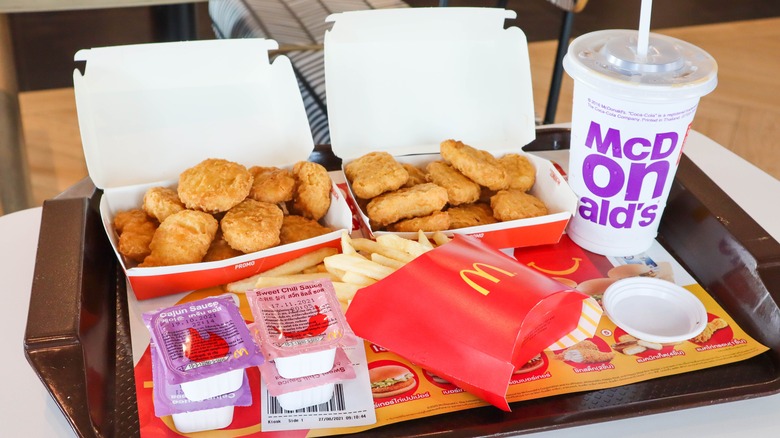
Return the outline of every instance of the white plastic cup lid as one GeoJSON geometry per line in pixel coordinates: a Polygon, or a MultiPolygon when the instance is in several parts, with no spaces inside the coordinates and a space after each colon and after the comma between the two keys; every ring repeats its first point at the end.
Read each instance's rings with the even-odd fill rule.
{"type": "Polygon", "coordinates": [[[649,48],[647,57],[643,58],[636,53],[638,30],[602,30],[583,35],[577,38],[570,44],[567,55],[564,59],[564,68],[572,77],[592,87],[629,100],[653,101],[681,100],[701,97],[711,92],[717,86],[717,63],[711,55],[699,47],[672,37],[651,33],[649,37],[649,48]]]}
{"type": "Polygon", "coordinates": [[[665,343],[678,343],[695,337],[705,329],[707,322],[707,312],[702,302],[689,291],[669,281],[645,277],[633,277],[619,280],[608,287],[603,296],[602,303],[606,315],[619,327],[636,338],[650,342],[665,343]]]}

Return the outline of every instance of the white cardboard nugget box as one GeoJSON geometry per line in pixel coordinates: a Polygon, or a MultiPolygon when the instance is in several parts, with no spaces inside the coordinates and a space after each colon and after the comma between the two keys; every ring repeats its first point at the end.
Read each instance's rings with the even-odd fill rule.
{"type": "Polygon", "coordinates": [[[118,239],[112,225],[113,216],[119,211],[141,207],[145,190],[155,186],[176,187],[180,172],[208,158],[222,158],[242,164],[248,168],[255,165],[289,168],[296,162],[306,160],[314,147],[303,103],[289,59],[281,56],[270,62],[268,52],[279,47],[274,40],[244,39],[145,44],[81,50],[76,55],[76,61],[87,61],[84,73],[74,70],[74,87],[83,146],[90,177],[103,192],[100,209],[104,227],[137,298],[144,299],[223,284],[250,276],[322,246],[338,247],[341,229],[351,229],[351,213],[341,192],[333,185],[330,210],[321,222],[335,230],[325,235],[220,261],[161,267],[137,267],[128,263],[117,251],[118,239]]]}
{"type": "MultiPolygon", "coordinates": [[[[327,20],[335,23],[325,36],[325,67],[330,129],[333,150],[345,164],[371,151],[387,151],[399,161],[420,165],[439,159],[440,142],[453,139],[490,152],[497,157],[510,152],[523,154],[521,148],[536,138],[530,65],[525,34],[517,27],[504,28],[505,20],[517,16],[513,11],[490,8],[407,8],[346,12],[332,15],[327,20]]],[[[526,154],[536,167],[536,183],[530,192],[546,204],[549,215],[452,230],[474,236],[497,248],[510,248],[558,242],[576,207],[577,197],[551,162],[538,157],[526,154]]],[[[360,211],[363,226],[373,234],[384,233],[372,231],[365,212],[360,211]]]]}

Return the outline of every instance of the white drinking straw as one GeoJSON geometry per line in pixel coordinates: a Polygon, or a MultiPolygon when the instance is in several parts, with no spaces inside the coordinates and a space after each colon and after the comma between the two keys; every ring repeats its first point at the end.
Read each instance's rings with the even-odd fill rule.
{"type": "Polygon", "coordinates": [[[652,0],[642,0],[641,2],[640,19],[638,32],[637,51],[638,58],[643,61],[646,60],[648,51],[650,22],[651,18],[652,0]]]}

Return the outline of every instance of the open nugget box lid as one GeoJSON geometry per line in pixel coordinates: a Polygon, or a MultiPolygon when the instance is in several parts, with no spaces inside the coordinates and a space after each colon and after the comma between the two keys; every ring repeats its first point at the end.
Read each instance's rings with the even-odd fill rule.
{"type": "Polygon", "coordinates": [[[503,28],[505,20],[517,16],[514,11],[489,8],[405,8],[344,12],[327,17],[334,25],[325,35],[325,66],[330,133],[334,153],[345,159],[353,159],[370,151],[382,150],[397,156],[418,153],[438,153],[440,141],[451,138],[491,151],[518,149],[536,138],[531,77],[526,37],[518,27],[503,28]]]}
{"type": "Polygon", "coordinates": [[[289,59],[281,55],[270,64],[268,51],[278,48],[276,41],[260,39],[214,40],[131,45],[80,50],[75,56],[76,61],[86,61],[84,75],[76,69],[73,76],[79,123],[88,171],[96,186],[104,189],[177,179],[180,172],[207,158],[222,158],[248,165],[285,166],[308,157],[313,149],[313,142],[300,93],[289,59]]]}
{"type": "Polygon", "coordinates": [[[181,172],[208,158],[222,158],[250,166],[254,165],[284,167],[309,158],[314,146],[300,91],[289,59],[282,55],[269,62],[269,51],[279,47],[275,41],[257,39],[176,42],[110,47],[78,51],[75,60],[86,61],[85,73],[74,71],[74,86],[83,145],[89,173],[96,186],[105,191],[99,203],[103,225],[138,300],[223,284],[245,278],[323,246],[336,246],[342,229],[351,228],[351,212],[335,185],[331,191],[331,206],[322,222],[335,230],[320,236],[219,261],[168,266],[139,268],[127,263],[118,251],[118,238],[113,231],[112,216],[117,211],[141,207],[145,190],[158,185],[174,187],[181,172]]]}

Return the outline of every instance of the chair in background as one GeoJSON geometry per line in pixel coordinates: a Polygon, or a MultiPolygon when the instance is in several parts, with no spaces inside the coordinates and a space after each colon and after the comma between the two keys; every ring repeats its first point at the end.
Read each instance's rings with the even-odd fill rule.
{"type": "Polygon", "coordinates": [[[571,30],[575,13],[581,12],[589,0],[546,0],[563,10],[563,16],[559,34],[558,43],[551,82],[549,91],[545,113],[541,124],[549,124],[554,123],[563,75],[563,67],[562,62],[568,48],[571,35],[571,30]]]}

